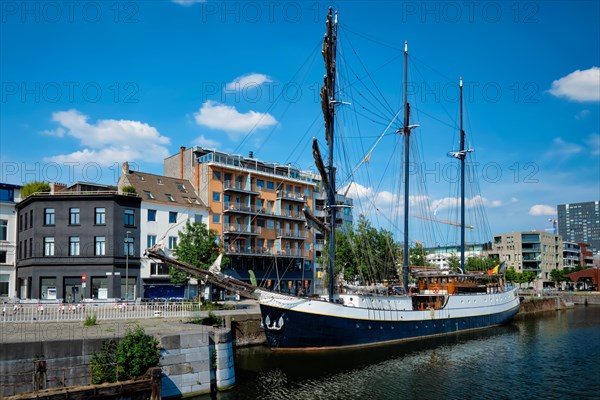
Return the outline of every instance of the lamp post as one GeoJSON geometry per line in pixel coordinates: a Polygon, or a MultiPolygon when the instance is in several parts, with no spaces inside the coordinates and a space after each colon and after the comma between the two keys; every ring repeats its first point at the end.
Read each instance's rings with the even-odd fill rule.
{"type": "Polygon", "coordinates": [[[126,269],[125,296],[125,300],[127,303],[128,299],[128,291],[129,283],[128,276],[129,256],[129,248],[130,250],[129,241],[129,236],[132,232],[128,231],[126,233],[125,245],[126,265],[126,269]]]}

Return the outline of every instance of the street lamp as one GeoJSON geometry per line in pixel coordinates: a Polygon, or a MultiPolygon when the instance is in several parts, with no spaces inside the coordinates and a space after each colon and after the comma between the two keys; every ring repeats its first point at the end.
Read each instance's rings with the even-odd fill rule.
{"type": "Polygon", "coordinates": [[[126,261],[126,278],[125,297],[126,303],[128,300],[128,290],[129,284],[128,275],[129,255],[129,248],[130,250],[129,241],[129,236],[132,232],[128,231],[126,233],[125,245],[126,245],[125,249],[126,261]]]}

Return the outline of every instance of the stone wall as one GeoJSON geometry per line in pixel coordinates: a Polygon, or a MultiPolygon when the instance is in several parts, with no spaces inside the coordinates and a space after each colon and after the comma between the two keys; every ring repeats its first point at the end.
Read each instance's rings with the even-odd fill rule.
{"type": "Polygon", "coordinates": [[[211,389],[224,390],[235,384],[234,362],[231,335],[230,330],[220,329],[214,329],[209,332],[186,332],[178,334],[166,335],[159,338],[161,350],[161,365],[163,370],[162,397],[170,397],[186,395],[209,393],[211,389]]]}

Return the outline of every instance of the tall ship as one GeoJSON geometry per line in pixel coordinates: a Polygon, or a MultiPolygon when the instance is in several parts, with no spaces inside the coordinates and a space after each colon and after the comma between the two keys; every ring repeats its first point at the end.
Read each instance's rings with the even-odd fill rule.
{"type": "MultiPolygon", "coordinates": [[[[509,322],[519,310],[519,298],[516,288],[510,288],[503,284],[501,276],[491,279],[489,275],[459,274],[446,274],[425,271],[416,275],[416,284],[409,288],[409,256],[403,257],[403,291],[399,294],[390,294],[391,287],[383,294],[371,293],[358,287],[345,286],[342,293],[337,293],[334,276],[336,232],[333,227],[328,230],[329,295],[327,299],[311,299],[270,292],[257,289],[264,329],[270,348],[280,350],[327,349],[375,345],[495,326],[509,322]]],[[[322,49],[326,70],[326,74],[321,92],[321,101],[325,122],[325,134],[328,147],[327,165],[322,165],[316,140],[313,145],[317,165],[327,193],[327,226],[334,227],[338,210],[336,203],[336,170],[334,162],[335,128],[336,108],[343,103],[336,98],[336,83],[337,15],[330,9],[327,18],[327,28],[322,49]]],[[[404,122],[398,133],[403,134],[405,143],[404,168],[404,255],[409,255],[409,175],[411,125],[409,121],[410,107],[407,98],[408,47],[405,42],[404,55],[404,122]]],[[[462,125],[462,78],[460,82],[461,104],[460,133],[460,150],[451,154],[461,162],[461,270],[465,271],[464,170],[465,159],[469,150],[465,149],[465,135],[462,125]]]]}
{"type": "Polygon", "coordinates": [[[325,223],[320,222],[306,211],[306,219],[327,238],[328,295],[324,297],[310,297],[280,293],[247,284],[223,275],[216,267],[206,271],[198,271],[178,261],[165,259],[158,251],[149,250],[150,256],[172,263],[187,272],[230,290],[247,294],[259,300],[261,315],[261,322],[270,348],[274,350],[319,350],[371,346],[498,326],[509,322],[519,310],[520,301],[516,288],[506,285],[498,268],[488,274],[465,273],[465,159],[470,150],[466,149],[462,118],[462,77],[460,81],[460,149],[450,155],[460,161],[460,222],[455,225],[460,227],[460,273],[425,270],[410,270],[409,261],[409,173],[411,132],[417,125],[410,125],[410,107],[407,96],[408,45],[404,45],[403,125],[396,131],[404,138],[404,225],[402,285],[398,287],[378,285],[364,287],[336,282],[334,271],[336,263],[336,219],[340,206],[336,201],[335,130],[336,108],[345,104],[336,97],[337,50],[338,25],[337,14],[330,9],[327,18],[327,28],[322,48],[326,71],[321,94],[321,106],[325,123],[325,139],[327,143],[326,163],[322,158],[317,140],[313,140],[313,154],[327,198],[325,223]],[[409,270],[413,281],[409,286],[409,270]]]}

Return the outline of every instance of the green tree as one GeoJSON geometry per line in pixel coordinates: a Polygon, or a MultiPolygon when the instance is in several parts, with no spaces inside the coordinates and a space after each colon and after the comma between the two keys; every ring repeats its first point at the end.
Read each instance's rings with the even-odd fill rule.
{"type": "MultiPolygon", "coordinates": [[[[336,230],[336,261],[334,272],[336,276],[343,271],[344,279],[349,282],[353,282],[357,280],[362,284],[366,284],[397,279],[396,265],[400,255],[399,245],[394,242],[393,235],[387,230],[374,228],[364,215],[360,215],[355,227],[349,226],[336,230]]],[[[325,244],[323,253],[319,262],[327,269],[329,257],[329,246],[325,244]]]]}
{"type": "Polygon", "coordinates": [[[420,243],[418,243],[413,247],[409,247],[409,264],[412,266],[432,266],[426,259],[427,255],[426,251],[420,243]]]}
{"type": "Polygon", "coordinates": [[[113,382],[132,379],[144,375],[149,368],[157,365],[160,357],[160,351],[158,347],[158,340],[149,335],[145,334],[144,329],[138,326],[134,329],[129,329],[123,339],[118,344],[112,339],[104,342],[99,353],[93,354],[91,358],[90,363],[93,384],[99,384],[107,382],[113,382]]]}
{"type": "Polygon", "coordinates": [[[493,258],[479,257],[472,257],[467,259],[465,268],[469,271],[485,271],[489,270],[493,268],[499,264],[497,260],[493,258]]]}
{"type": "Polygon", "coordinates": [[[159,341],[151,336],[146,334],[143,328],[138,326],[134,329],[128,331],[125,337],[119,344],[117,348],[116,357],[117,366],[119,374],[119,379],[127,380],[136,378],[145,374],[149,368],[157,365],[160,357],[160,352],[158,347],[159,341]]]}
{"type": "MultiPolygon", "coordinates": [[[[217,232],[213,230],[209,230],[204,223],[198,222],[190,223],[189,220],[183,230],[179,232],[179,238],[178,243],[174,250],[174,255],[181,261],[206,271],[219,255],[221,249],[217,242],[217,232]]],[[[189,278],[187,274],[174,267],[170,267],[169,272],[172,283],[179,284],[186,283],[189,278]]],[[[221,264],[223,266],[227,266],[228,260],[224,257],[221,264]]]]}
{"type": "Polygon", "coordinates": [[[132,186],[125,186],[122,188],[122,192],[125,193],[132,194],[136,194],[136,188],[132,186]]]}
{"type": "Polygon", "coordinates": [[[22,198],[25,198],[32,194],[39,192],[46,192],[46,193],[51,191],[50,185],[48,183],[40,181],[33,181],[35,182],[30,182],[24,185],[21,190],[21,194],[22,198]]]}
{"type": "Polygon", "coordinates": [[[454,253],[452,253],[448,259],[448,265],[451,272],[456,272],[460,271],[460,258],[454,253]]]}
{"type": "Polygon", "coordinates": [[[510,266],[506,271],[505,276],[507,281],[511,283],[513,283],[517,282],[518,274],[515,270],[514,267],[510,266]]]}

